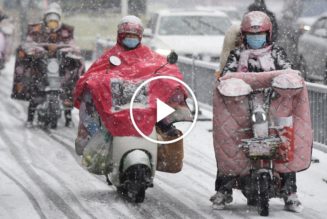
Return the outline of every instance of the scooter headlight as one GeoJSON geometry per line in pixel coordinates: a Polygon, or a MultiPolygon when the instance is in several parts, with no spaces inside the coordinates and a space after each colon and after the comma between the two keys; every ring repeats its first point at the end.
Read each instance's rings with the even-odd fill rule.
{"type": "Polygon", "coordinates": [[[253,123],[257,123],[258,124],[266,122],[267,118],[267,116],[265,112],[259,112],[261,111],[253,113],[251,118],[253,123]]]}
{"type": "Polygon", "coordinates": [[[48,72],[53,73],[57,73],[59,70],[59,64],[55,61],[50,61],[47,66],[47,68],[48,72]]]}

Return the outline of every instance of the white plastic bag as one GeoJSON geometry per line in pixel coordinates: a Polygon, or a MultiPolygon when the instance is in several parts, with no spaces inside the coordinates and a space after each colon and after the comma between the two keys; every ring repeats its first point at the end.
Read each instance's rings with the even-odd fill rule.
{"type": "Polygon", "coordinates": [[[101,130],[94,135],[92,137],[87,144],[85,148],[83,153],[82,164],[89,172],[99,175],[103,175],[108,174],[110,167],[110,159],[109,155],[110,151],[110,147],[112,143],[112,136],[105,131],[101,130]]]}

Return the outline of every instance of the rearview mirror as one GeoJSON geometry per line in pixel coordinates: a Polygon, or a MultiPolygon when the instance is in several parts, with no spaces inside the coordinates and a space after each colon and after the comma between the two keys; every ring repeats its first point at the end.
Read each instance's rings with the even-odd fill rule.
{"type": "Polygon", "coordinates": [[[176,64],[178,60],[178,56],[176,52],[172,51],[167,57],[167,62],[170,64],[176,64]]]}

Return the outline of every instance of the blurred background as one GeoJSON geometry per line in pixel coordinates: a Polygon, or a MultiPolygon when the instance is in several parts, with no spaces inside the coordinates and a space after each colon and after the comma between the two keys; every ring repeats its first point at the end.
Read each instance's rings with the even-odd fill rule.
{"type": "MultiPolygon", "coordinates": [[[[133,0],[60,0],[56,1],[50,0],[0,0],[0,6],[11,19],[15,27],[14,49],[23,40],[26,34],[27,23],[32,23],[39,22],[45,9],[51,2],[57,2],[61,4],[64,13],[63,22],[71,25],[75,27],[75,37],[77,44],[81,49],[85,58],[90,60],[96,58],[106,49],[110,48],[115,42],[117,25],[122,16],[129,14],[140,16],[149,30],[145,32],[147,36],[144,39],[144,43],[148,44],[151,48],[158,51],[162,51],[166,49],[175,49],[180,55],[187,56],[195,56],[193,51],[192,54],[184,48],[174,48],[174,41],[181,40],[176,38],[167,41],[164,37],[160,37],[160,27],[157,17],[168,16],[177,16],[176,11],[183,12],[187,12],[190,17],[195,10],[207,11],[204,16],[208,16],[219,11],[227,14],[230,24],[219,27],[222,29],[215,39],[217,43],[211,42],[211,45],[216,44],[216,54],[209,54],[209,59],[205,54],[203,60],[215,62],[219,61],[219,55],[225,30],[233,23],[240,23],[243,14],[247,11],[250,4],[264,2],[269,10],[274,14],[281,28],[280,35],[286,28],[286,32],[282,34],[289,39],[290,27],[297,31],[295,39],[291,42],[286,42],[287,45],[296,44],[296,53],[299,36],[310,29],[312,24],[324,15],[325,17],[327,10],[327,0],[227,0],[133,0]],[[161,10],[169,10],[169,14],[163,14],[161,10]],[[223,37],[218,38],[218,35],[223,37]]],[[[211,41],[206,39],[197,40],[198,47],[206,47],[202,44],[211,41]]],[[[192,34],[184,33],[183,38],[191,38],[192,34]]],[[[197,53],[210,53],[207,51],[201,51],[197,53]]],[[[301,57],[297,55],[297,62],[301,57]]],[[[326,38],[323,36],[325,43],[326,38]]]]}
{"type": "MultiPolygon", "coordinates": [[[[59,2],[64,10],[64,16],[63,21],[68,24],[75,26],[75,35],[78,45],[87,52],[95,48],[95,36],[102,37],[106,37],[115,38],[117,24],[122,15],[127,14],[135,14],[141,16],[146,23],[151,13],[162,9],[171,8],[193,8],[197,6],[215,6],[219,5],[230,6],[234,6],[245,11],[246,7],[253,1],[249,0],[231,0],[227,1],[221,0],[68,0],[61,0],[57,1],[47,0],[1,0],[0,4],[5,12],[14,19],[16,30],[16,46],[18,40],[23,38],[28,23],[37,22],[41,19],[44,9],[52,2],[59,2]]],[[[283,0],[268,0],[267,3],[276,12],[281,10],[283,4],[283,0]]]]}

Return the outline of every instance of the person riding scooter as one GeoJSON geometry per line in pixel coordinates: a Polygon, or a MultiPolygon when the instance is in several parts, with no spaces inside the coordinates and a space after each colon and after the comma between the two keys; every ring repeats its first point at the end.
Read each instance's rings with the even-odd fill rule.
{"type": "Polygon", "coordinates": [[[14,84],[12,98],[29,101],[28,116],[26,126],[30,128],[33,124],[34,116],[37,106],[45,99],[44,88],[47,84],[46,75],[46,66],[44,58],[46,56],[55,57],[58,50],[60,51],[62,63],[60,63],[60,75],[63,79],[62,84],[62,88],[63,92],[61,96],[65,110],[65,126],[70,126],[71,120],[71,109],[73,106],[72,93],[76,82],[84,70],[84,64],[81,58],[79,49],[76,46],[74,40],[74,27],[65,24],[61,22],[62,14],[62,8],[56,3],[52,3],[45,12],[43,18],[42,22],[29,25],[26,40],[22,45],[18,47],[16,56],[14,84]]]}
{"type": "MultiPolygon", "coordinates": [[[[132,51],[138,52],[138,50],[144,50],[145,54],[142,54],[145,57],[150,56],[154,56],[154,52],[144,45],[141,42],[143,35],[143,25],[141,21],[138,17],[134,16],[127,16],[123,18],[118,26],[117,37],[117,42],[116,46],[109,50],[100,57],[81,78],[78,82],[76,91],[75,96],[75,107],[80,108],[80,120],[78,136],[76,140],[76,150],[80,156],[86,144],[88,139],[95,133],[94,130],[99,130],[99,121],[98,114],[95,109],[91,96],[89,92],[83,94],[78,92],[79,88],[91,75],[99,72],[99,69],[107,68],[110,69],[116,67],[108,61],[110,56],[113,54],[126,54],[126,56],[136,56],[132,51]],[[91,123],[92,129],[87,129],[88,125],[85,125],[91,123]],[[92,122],[87,121],[91,118],[92,122]]],[[[175,127],[164,123],[158,123],[157,126],[162,130],[173,135],[177,134],[175,127]]],[[[136,54],[139,56],[141,54],[136,54]]]]}
{"type": "MultiPolygon", "coordinates": [[[[143,202],[145,189],[153,186],[154,171],[159,170],[157,165],[158,145],[142,138],[132,124],[129,108],[132,97],[138,86],[145,80],[158,76],[171,76],[182,79],[182,75],[174,64],[142,44],[143,28],[141,20],[134,16],[125,16],[118,25],[117,38],[117,43],[114,47],[103,54],[78,81],[74,95],[74,104],[80,113],[80,120],[77,137],[75,141],[75,149],[77,154],[82,156],[82,164],[89,172],[106,176],[108,184],[116,186],[118,192],[137,202],[143,202]]],[[[163,80],[155,80],[143,88],[136,97],[135,102],[136,107],[133,113],[136,119],[136,124],[145,135],[155,139],[164,135],[175,139],[182,133],[166,120],[156,121],[156,106],[153,100],[160,99],[167,104],[171,101],[179,106],[183,105],[187,96],[183,87],[175,82],[163,80]]],[[[180,164],[170,172],[177,172],[181,170],[180,164]]],[[[175,146],[173,154],[177,154],[175,146]]]]}
{"type": "MultiPolygon", "coordinates": [[[[244,72],[245,75],[248,72],[267,72],[276,70],[291,69],[292,67],[291,63],[287,60],[286,54],[282,48],[272,43],[272,24],[269,18],[264,12],[254,11],[245,15],[241,24],[241,34],[243,45],[231,51],[226,64],[223,69],[222,75],[224,75],[235,72],[244,72]]],[[[233,199],[232,196],[232,189],[236,180],[236,176],[223,175],[219,174],[219,166],[215,186],[217,193],[209,199],[213,202],[213,208],[218,209],[223,209],[227,203],[231,203],[233,199]]],[[[285,209],[294,212],[300,212],[303,207],[296,194],[297,190],[296,181],[296,176],[295,172],[280,174],[282,178],[282,182],[285,194],[284,200],[285,202],[285,209]]]]}

